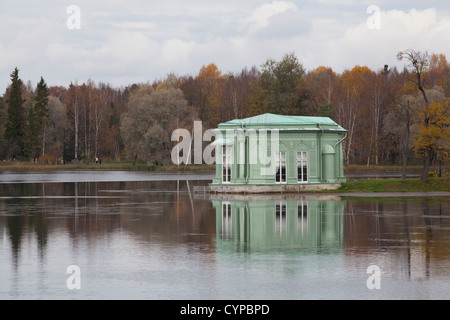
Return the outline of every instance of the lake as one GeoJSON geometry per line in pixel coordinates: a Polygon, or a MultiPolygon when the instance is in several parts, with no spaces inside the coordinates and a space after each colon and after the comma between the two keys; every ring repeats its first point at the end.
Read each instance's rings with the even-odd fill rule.
{"type": "Polygon", "coordinates": [[[208,173],[166,173],[90,171],[4,172],[0,174],[0,299],[75,299],[224,300],[387,299],[450,299],[450,198],[426,196],[373,198],[306,194],[235,196],[194,193],[195,187],[208,185],[213,176],[208,173]]]}

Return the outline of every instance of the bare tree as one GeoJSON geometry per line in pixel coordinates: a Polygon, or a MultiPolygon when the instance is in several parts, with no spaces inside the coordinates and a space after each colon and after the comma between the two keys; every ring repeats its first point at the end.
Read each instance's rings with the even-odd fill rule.
{"type": "Polygon", "coordinates": [[[97,158],[99,149],[99,141],[101,134],[101,129],[104,122],[108,114],[109,109],[108,107],[111,103],[113,92],[110,86],[104,83],[100,83],[98,87],[98,97],[97,101],[93,105],[92,115],[94,124],[94,157],[97,158]]]}
{"type": "Polygon", "coordinates": [[[410,49],[404,51],[400,51],[397,55],[397,60],[406,60],[409,62],[408,67],[414,77],[410,79],[415,83],[418,89],[421,93],[427,106],[429,102],[424,88],[425,84],[425,79],[430,67],[430,55],[426,52],[415,51],[410,49]]]}
{"type": "Polygon", "coordinates": [[[172,145],[171,136],[171,130],[175,129],[177,117],[173,115],[181,113],[182,119],[187,109],[187,103],[180,89],[168,88],[162,88],[156,91],[149,85],[143,85],[131,95],[128,105],[128,109],[121,119],[121,131],[127,152],[133,157],[133,164],[139,158],[147,158],[149,162],[156,164],[165,164],[169,162],[172,145]]]}
{"type": "MultiPolygon", "coordinates": [[[[417,51],[409,49],[405,51],[400,51],[397,55],[398,60],[404,60],[408,61],[408,67],[411,72],[413,76],[411,79],[415,84],[417,88],[421,93],[426,107],[430,104],[425,90],[425,84],[426,76],[429,71],[430,63],[430,55],[426,51],[424,52],[417,51]]],[[[424,157],[424,162],[422,174],[422,181],[426,182],[428,179],[428,173],[431,162],[432,154],[432,150],[428,149],[424,157]]],[[[422,120],[426,128],[429,124],[430,119],[426,117],[422,120]]]]}
{"type": "Polygon", "coordinates": [[[54,159],[55,163],[62,159],[63,153],[64,131],[67,126],[66,118],[64,112],[64,105],[58,98],[53,96],[49,96],[48,108],[49,110],[49,117],[45,131],[46,138],[45,143],[46,145],[47,155],[51,155],[54,159]]]}
{"type": "Polygon", "coordinates": [[[79,140],[80,118],[80,110],[81,112],[80,99],[79,88],[77,84],[71,84],[69,88],[68,97],[67,96],[66,106],[67,114],[69,118],[73,125],[74,135],[74,157],[77,162],[79,157],[78,151],[79,147],[79,140]]]}
{"type": "Polygon", "coordinates": [[[308,91],[309,99],[308,104],[309,108],[308,112],[313,115],[323,115],[325,110],[320,110],[323,108],[329,108],[331,107],[333,91],[334,91],[336,75],[332,69],[321,66],[312,71],[306,76],[305,83],[308,91]]]}
{"type": "Polygon", "coordinates": [[[403,95],[398,99],[394,99],[393,107],[390,109],[386,116],[383,130],[384,134],[392,140],[398,145],[402,161],[402,181],[406,182],[406,172],[408,160],[411,154],[413,142],[413,134],[417,132],[417,126],[414,125],[413,120],[413,116],[415,112],[415,98],[410,95],[403,95]]]}

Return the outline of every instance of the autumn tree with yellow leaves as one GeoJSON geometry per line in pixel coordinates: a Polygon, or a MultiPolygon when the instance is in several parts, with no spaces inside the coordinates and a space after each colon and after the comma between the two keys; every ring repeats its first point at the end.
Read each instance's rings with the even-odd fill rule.
{"type": "MultiPolygon", "coordinates": [[[[450,143],[450,107],[449,100],[445,100],[443,103],[435,101],[425,105],[418,111],[417,118],[419,125],[419,133],[416,135],[414,145],[414,151],[419,157],[431,160],[429,155],[436,155],[441,160],[447,162],[449,161],[450,143]]],[[[422,180],[426,181],[427,176],[422,176],[422,180]]],[[[428,174],[429,168],[426,168],[428,174]]],[[[429,162],[424,162],[429,165],[429,162]]]]}
{"type": "Polygon", "coordinates": [[[213,63],[206,66],[202,66],[198,74],[195,78],[196,92],[196,97],[195,102],[200,118],[206,127],[211,128],[215,127],[220,121],[219,113],[220,103],[222,96],[222,84],[224,81],[224,77],[218,67],[213,63]]]}
{"type": "Polygon", "coordinates": [[[408,50],[399,52],[397,56],[398,60],[405,60],[409,62],[408,67],[411,72],[411,80],[420,92],[423,98],[423,105],[419,110],[416,117],[419,128],[419,134],[415,137],[414,148],[416,153],[424,162],[422,174],[422,181],[428,182],[428,174],[432,158],[436,153],[445,154],[445,150],[449,139],[449,130],[448,132],[449,119],[448,100],[442,103],[437,101],[430,101],[427,95],[425,88],[426,81],[430,71],[430,66],[433,61],[431,56],[426,52],[422,52],[409,49],[408,50]]]}

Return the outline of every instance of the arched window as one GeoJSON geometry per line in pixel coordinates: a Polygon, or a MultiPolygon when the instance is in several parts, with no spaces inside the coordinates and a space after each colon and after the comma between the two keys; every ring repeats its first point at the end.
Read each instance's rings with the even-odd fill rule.
{"type": "Polygon", "coordinates": [[[300,151],[298,152],[297,153],[297,179],[298,183],[307,183],[308,179],[307,160],[307,152],[305,151],[300,151]]]}
{"type": "Polygon", "coordinates": [[[230,183],[231,179],[232,159],[232,146],[223,146],[222,149],[222,182],[225,183],[230,183]]]}
{"type": "Polygon", "coordinates": [[[276,183],[286,183],[286,152],[277,152],[275,155],[275,160],[276,170],[275,179],[276,183]]]}

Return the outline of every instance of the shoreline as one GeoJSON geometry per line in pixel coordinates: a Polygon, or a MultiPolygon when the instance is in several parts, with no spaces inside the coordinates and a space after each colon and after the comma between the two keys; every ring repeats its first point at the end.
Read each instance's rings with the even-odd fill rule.
{"type": "Polygon", "coordinates": [[[412,197],[450,197],[450,191],[433,191],[425,192],[427,191],[419,192],[415,191],[395,192],[360,192],[354,191],[356,192],[347,192],[327,193],[330,195],[334,195],[344,197],[380,197],[391,198],[412,197]]]}
{"type": "MultiPolygon", "coordinates": [[[[182,165],[169,164],[171,165],[158,166],[141,162],[134,164],[127,162],[103,162],[102,164],[88,163],[47,164],[22,161],[0,161],[0,171],[5,170],[14,170],[18,171],[29,170],[66,170],[67,168],[71,170],[79,169],[84,170],[127,170],[138,171],[142,170],[155,171],[179,171],[190,170],[194,171],[199,170],[215,170],[215,165],[197,164],[182,165]]],[[[345,173],[350,175],[359,174],[401,173],[402,166],[398,165],[365,165],[352,164],[344,166],[345,173]]],[[[422,165],[410,165],[407,169],[407,174],[415,174],[420,173],[422,169],[422,165]]],[[[430,172],[439,170],[438,166],[430,167],[430,172]]]]}
{"type": "MultiPolygon", "coordinates": [[[[343,183],[340,188],[333,190],[316,191],[315,194],[330,194],[347,196],[352,195],[377,196],[375,197],[389,196],[393,197],[404,196],[408,193],[408,196],[429,195],[450,196],[450,177],[447,173],[442,177],[437,177],[436,168],[430,169],[430,176],[427,183],[422,182],[420,178],[412,173],[416,173],[419,168],[415,166],[409,169],[405,183],[401,181],[401,175],[398,170],[399,166],[377,166],[371,167],[352,165],[346,173],[347,177],[347,182],[343,183]]],[[[136,173],[143,172],[159,174],[207,174],[215,175],[215,165],[179,165],[155,166],[139,163],[134,165],[130,163],[79,164],[41,164],[22,162],[0,162],[0,174],[8,172],[22,173],[51,172],[59,172],[70,171],[77,172],[90,171],[94,172],[119,171],[134,172],[136,173]]],[[[306,191],[302,194],[310,193],[306,191]]]]}
{"type": "Polygon", "coordinates": [[[0,172],[5,171],[14,171],[19,172],[30,171],[78,171],[76,170],[84,171],[139,171],[166,172],[189,172],[212,171],[216,170],[213,166],[205,165],[182,165],[178,166],[174,165],[162,166],[157,166],[140,163],[134,165],[130,163],[112,163],[94,164],[96,163],[86,164],[81,163],[79,164],[43,164],[23,162],[9,162],[7,163],[0,163],[0,172]]]}

